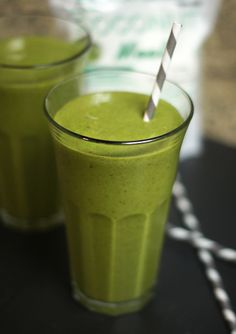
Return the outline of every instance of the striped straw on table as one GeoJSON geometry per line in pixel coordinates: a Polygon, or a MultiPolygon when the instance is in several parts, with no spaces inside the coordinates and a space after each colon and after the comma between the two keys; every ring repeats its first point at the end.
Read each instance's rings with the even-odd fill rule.
{"type": "Polygon", "coordinates": [[[214,242],[205,238],[201,230],[200,223],[194,213],[192,205],[187,195],[186,189],[179,176],[175,183],[173,190],[176,206],[182,215],[183,223],[188,230],[175,228],[172,224],[167,224],[167,232],[170,237],[179,240],[188,240],[197,250],[198,257],[204,267],[206,276],[212,287],[214,296],[221,308],[222,314],[226,323],[227,323],[231,334],[236,334],[236,316],[229,296],[225,288],[220,274],[216,267],[214,259],[211,252],[221,258],[226,260],[235,261],[235,256],[236,252],[234,250],[225,248],[214,242]],[[186,232],[190,233],[187,236],[186,232]]]}
{"type": "Polygon", "coordinates": [[[222,260],[234,263],[236,263],[236,250],[226,247],[222,246],[222,245],[215,241],[205,237],[206,236],[200,235],[196,236],[196,233],[188,230],[187,229],[182,227],[176,226],[168,222],[167,227],[167,232],[169,236],[177,240],[181,241],[185,241],[192,245],[194,248],[199,249],[207,250],[209,251],[218,258],[222,260]]]}
{"type": "Polygon", "coordinates": [[[157,108],[159,101],[161,92],[164,82],[166,78],[168,68],[172,58],[177,42],[180,31],[182,27],[182,25],[178,23],[174,22],[168,39],[166,47],[164,51],[159,69],[156,78],[152,92],[147,107],[144,114],[144,121],[148,122],[149,121],[153,118],[156,107],[157,108]]]}

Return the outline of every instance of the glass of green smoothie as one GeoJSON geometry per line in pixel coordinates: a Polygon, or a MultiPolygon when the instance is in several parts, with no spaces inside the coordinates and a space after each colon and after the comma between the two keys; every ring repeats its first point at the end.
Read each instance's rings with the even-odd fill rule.
{"type": "Polygon", "coordinates": [[[44,115],[44,99],[49,90],[58,82],[80,72],[86,59],[91,42],[88,32],[82,27],[75,23],[52,17],[39,16],[0,17],[0,145],[0,206],[2,219],[5,224],[16,228],[30,230],[45,229],[58,223],[61,219],[61,205],[59,199],[54,153],[52,146],[52,142],[44,115]]]}
{"type": "Polygon", "coordinates": [[[187,128],[193,114],[193,105],[189,96],[178,86],[169,82],[165,83],[160,103],[153,119],[149,122],[143,122],[143,116],[155,78],[146,74],[113,70],[89,72],[64,82],[51,90],[46,99],[46,113],[54,141],[60,183],[65,211],[73,290],[74,297],[89,309],[102,313],[113,315],[137,311],[145,305],[152,295],[156,281],[162,247],[165,224],[167,217],[173,183],[175,179],[181,145],[187,128]]]}

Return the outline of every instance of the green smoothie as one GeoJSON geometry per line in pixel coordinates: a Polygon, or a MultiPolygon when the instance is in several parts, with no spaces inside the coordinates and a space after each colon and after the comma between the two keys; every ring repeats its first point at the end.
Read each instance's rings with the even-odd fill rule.
{"type": "MultiPolygon", "coordinates": [[[[101,312],[115,315],[140,309],[151,296],[156,277],[162,245],[164,226],[167,217],[171,191],[175,176],[181,142],[183,138],[183,131],[168,139],[134,145],[105,143],[75,138],[66,134],[60,135],[55,131],[54,136],[59,174],[66,217],[73,283],[75,297],[89,308],[101,312]]],[[[72,100],[55,113],[54,121],[66,129],[82,136],[111,141],[137,141],[163,135],[177,128],[183,123],[183,119],[172,105],[162,100],[152,122],[143,122],[143,115],[148,99],[146,95],[124,92],[102,92],[81,96],[72,100]]]]}
{"type": "Polygon", "coordinates": [[[59,202],[54,154],[48,128],[43,113],[45,95],[51,87],[61,80],[79,71],[82,65],[78,56],[85,47],[86,41],[68,42],[58,38],[43,36],[20,36],[0,40],[0,104],[1,108],[0,115],[0,180],[2,217],[6,224],[14,225],[20,228],[40,228],[58,222],[58,216],[60,207],[59,202]]]}

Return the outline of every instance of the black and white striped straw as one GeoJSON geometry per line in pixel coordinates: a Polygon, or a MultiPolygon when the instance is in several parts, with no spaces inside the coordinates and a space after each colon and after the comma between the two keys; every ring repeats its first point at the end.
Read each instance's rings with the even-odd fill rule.
{"type": "Polygon", "coordinates": [[[152,93],[149,100],[147,107],[144,114],[144,121],[148,122],[149,121],[153,118],[156,107],[157,108],[159,101],[161,92],[167,73],[177,42],[180,31],[182,27],[182,25],[174,22],[169,36],[165,50],[163,54],[160,66],[157,74],[152,93]]]}
{"type": "Polygon", "coordinates": [[[226,247],[223,246],[217,242],[206,237],[201,235],[196,237],[196,234],[184,228],[175,226],[173,224],[169,223],[167,225],[167,229],[168,235],[177,240],[181,241],[185,241],[187,242],[197,249],[201,249],[210,251],[212,253],[218,258],[222,260],[234,263],[236,263],[236,250],[226,247]]]}
{"type": "Polygon", "coordinates": [[[194,213],[192,205],[189,199],[185,187],[178,176],[173,189],[173,193],[175,198],[176,206],[182,215],[183,223],[189,231],[174,228],[171,224],[167,226],[167,231],[168,235],[175,239],[188,240],[193,246],[197,248],[198,259],[201,261],[205,269],[206,276],[212,286],[214,295],[221,308],[223,317],[230,329],[230,334],[236,334],[236,317],[228,294],[224,287],[223,281],[220,274],[217,269],[211,251],[220,257],[228,260],[235,261],[235,251],[230,249],[224,248],[213,241],[206,239],[202,233],[199,221],[194,213]],[[187,236],[186,232],[190,233],[187,236]]]}

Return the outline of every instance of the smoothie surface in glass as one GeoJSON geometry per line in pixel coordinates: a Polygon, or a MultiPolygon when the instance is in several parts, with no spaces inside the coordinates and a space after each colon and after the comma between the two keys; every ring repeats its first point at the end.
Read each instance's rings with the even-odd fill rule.
{"type": "Polygon", "coordinates": [[[24,228],[28,227],[33,228],[38,226],[35,221],[41,220],[56,216],[60,210],[54,155],[52,144],[46,121],[43,114],[44,98],[51,87],[75,71],[75,61],[69,64],[50,65],[69,59],[79,53],[84,48],[83,41],[69,42],[58,38],[43,36],[20,36],[0,40],[0,102],[1,106],[0,119],[0,177],[1,199],[0,207],[4,215],[16,225],[24,228]],[[14,223],[15,219],[20,221],[14,223]]]}
{"type": "MultiPolygon", "coordinates": [[[[81,139],[73,141],[63,135],[54,137],[57,154],[58,167],[65,209],[73,284],[75,297],[90,309],[114,315],[138,310],[149,298],[156,279],[164,231],[164,226],[167,216],[171,191],[176,172],[181,139],[165,142],[136,145],[106,145],[81,139]]],[[[102,92],[82,96],[72,100],[59,109],[54,116],[56,123],[75,133],[97,139],[116,141],[134,141],[165,134],[180,126],[184,121],[175,108],[167,102],[161,100],[154,118],[149,122],[143,122],[143,114],[149,98],[145,95],[127,92],[102,92]]]]}
{"type": "Polygon", "coordinates": [[[65,59],[70,58],[74,55],[80,52],[83,48],[83,43],[71,43],[58,38],[46,36],[22,36],[9,38],[0,39],[0,64],[8,65],[13,66],[37,66],[50,64],[62,61],[65,59]]]}
{"type": "Polygon", "coordinates": [[[87,95],[82,96],[67,103],[55,116],[55,121],[64,127],[74,132],[85,136],[103,140],[118,141],[132,141],[146,139],[165,134],[178,127],[183,121],[176,109],[168,103],[162,100],[159,102],[158,111],[153,119],[149,122],[144,122],[142,118],[142,113],[146,108],[148,101],[148,97],[142,94],[137,94],[126,92],[107,92],[87,95]]]}

